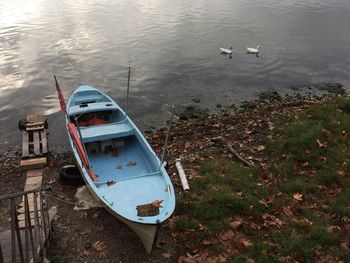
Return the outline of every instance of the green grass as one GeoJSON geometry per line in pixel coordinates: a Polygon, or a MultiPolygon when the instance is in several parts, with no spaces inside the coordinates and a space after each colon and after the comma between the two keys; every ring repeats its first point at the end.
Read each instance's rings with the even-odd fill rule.
{"type": "Polygon", "coordinates": [[[313,180],[308,178],[302,177],[297,177],[297,178],[290,180],[289,180],[285,183],[281,185],[281,190],[286,193],[290,194],[295,193],[315,193],[319,192],[319,190],[317,186],[311,181],[313,180]]]}
{"type": "Polygon", "coordinates": [[[214,234],[228,227],[230,219],[237,215],[250,215],[259,214],[267,209],[259,203],[259,200],[267,197],[269,193],[264,187],[256,185],[257,181],[257,175],[258,169],[254,168],[248,168],[235,164],[228,160],[217,159],[203,162],[200,173],[202,177],[191,182],[191,195],[178,200],[177,211],[189,216],[186,218],[180,218],[176,225],[180,228],[193,227],[192,222],[200,223],[206,226],[206,235],[214,234]],[[187,202],[189,198],[192,202],[187,202]]]}
{"type": "Polygon", "coordinates": [[[279,244],[280,248],[279,250],[281,254],[287,256],[293,254],[297,254],[302,257],[303,261],[308,262],[313,262],[315,258],[314,255],[315,250],[319,245],[323,248],[333,245],[337,245],[338,239],[336,236],[327,232],[326,228],[318,225],[314,225],[316,226],[312,226],[310,232],[306,234],[304,233],[299,233],[292,229],[289,233],[281,233],[274,235],[274,240],[276,244],[279,244]]]}
{"type": "Polygon", "coordinates": [[[339,217],[345,216],[349,216],[350,214],[350,180],[348,179],[343,179],[343,184],[342,182],[343,187],[343,191],[335,198],[330,201],[330,205],[328,209],[329,212],[334,213],[339,217]]]}
{"type": "Polygon", "coordinates": [[[247,258],[252,258],[257,262],[275,262],[277,254],[284,256],[291,256],[305,262],[314,262],[315,258],[315,250],[321,248],[328,255],[337,256],[345,261],[349,260],[350,256],[339,247],[341,237],[327,231],[329,225],[340,223],[343,216],[350,216],[350,177],[339,177],[339,172],[350,173],[350,138],[348,134],[350,130],[350,98],[338,98],[324,104],[317,104],[310,106],[303,111],[275,123],[275,137],[271,140],[265,139],[269,154],[265,162],[269,164],[269,169],[264,171],[259,168],[246,167],[218,155],[211,160],[202,161],[199,176],[191,181],[191,193],[179,199],[177,205],[177,210],[179,217],[176,223],[176,229],[180,231],[195,230],[197,245],[202,240],[214,236],[230,227],[230,220],[236,216],[244,217],[244,222],[237,231],[242,233],[253,242],[253,246],[235,257],[230,258],[228,262],[245,262],[247,258]],[[262,226],[264,222],[263,215],[266,213],[274,215],[285,222],[280,227],[266,226],[258,230],[251,227],[251,221],[262,226]],[[288,217],[281,211],[284,206],[291,206],[294,210],[292,217],[288,217]],[[292,198],[294,193],[302,193],[304,198],[304,202],[297,202],[292,198]],[[343,189],[338,195],[331,195],[327,190],[343,189]],[[265,206],[261,200],[268,200],[272,197],[275,201],[265,206]],[[198,229],[201,224],[205,229],[198,229]],[[267,182],[265,174],[269,174],[267,182]]]}

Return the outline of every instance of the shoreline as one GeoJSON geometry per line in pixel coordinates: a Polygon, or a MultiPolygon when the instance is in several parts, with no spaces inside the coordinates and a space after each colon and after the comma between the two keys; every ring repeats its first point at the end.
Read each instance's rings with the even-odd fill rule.
{"type": "MultiPolygon", "coordinates": [[[[274,138],[276,130],[275,121],[282,123],[294,118],[295,114],[315,105],[320,105],[341,97],[348,98],[345,94],[331,93],[327,92],[320,96],[291,96],[283,97],[274,92],[264,94],[257,100],[243,103],[239,106],[234,105],[218,107],[218,113],[209,114],[204,110],[192,107],[180,114],[179,120],[173,123],[167,153],[168,171],[175,188],[177,199],[177,206],[174,215],[164,224],[156,247],[150,256],[146,258],[144,249],[133,232],[103,209],[94,209],[87,211],[74,211],[71,204],[75,202],[76,187],[62,185],[58,179],[58,169],[64,165],[75,163],[72,154],[68,151],[59,154],[49,151],[48,164],[44,172],[43,183],[52,187],[50,202],[58,207],[58,213],[54,225],[54,230],[49,257],[54,262],[94,262],[102,256],[92,248],[94,243],[101,240],[107,244],[108,253],[102,257],[113,260],[141,262],[186,262],[193,257],[211,257],[217,260],[221,257],[229,258],[233,256],[249,257],[252,242],[247,231],[241,229],[244,213],[243,204],[239,204],[237,212],[239,216],[233,219],[238,225],[231,229],[228,237],[216,237],[216,233],[223,231],[220,227],[217,231],[215,223],[212,227],[210,221],[192,221],[187,206],[200,205],[196,199],[197,193],[202,194],[196,185],[207,180],[207,172],[203,171],[203,163],[218,162],[223,168],[234,163],[243,175],[248,172],[255,173],[256,169],[267,169],[270,155],[266,145],[266,138],[274,138]],[[174,165],[175,158],[180,158],[192,190],[189,195],[184,193],[174,165]],[[246,167],[219,142],[214,140],[219,136],[228,137],[231,144],[241,157],[255,164],[255,168],[246,167]],[[216,255],[217,245],[233,239],[238,248],[228,253],[222,251],[220,255],[216,255]],[[116,225],[115,229],[109,226],[116,225]]],[[[0,155],[0,192],[4,194],[20,191],[23,186],[23,177],[18,168],[20,152],[0,155]]],[[[166,127],[144,131],[145,136],[156,153],[160,155],[165,141],[166,127]]],[[[262,182],[271,180],[269,175],[262,172],[262,182]]],[[[275,215],[269,213],[267,216],[271,225],[275,215]]],[[[199,207],[193,207],[197,213],[207,213],[199,207]]],[[[268,205],[269,199],[262,199],[262,203],[268,205]]],[[[252,221],[250,225],[258,224],[260,222],[252,221]]],[[[216,209],[207,204],[208,209],[216,209]]],[[[227,210],[223,207],[223,214],[227,210]]]]}
{"type": "MultiPolygon", "coordinates": [[[[237,103],[224,105],[220,103],[217,103],[210,108],[206,107],[200,97],[189,98],[190,103],[186,105],[177,105],[174,115],[178,117],[183,116],[183,120],[186,120],[186,113],[188,118],[195,117],[205,113],[209,115],[213,115],[218,114],[224,110],[239,108],[241,106],[260,102],[267,99],[298,99],[303,100],[316,98],[322,98],[323,96],[344,95],[350,92],[350,87],[344,87],[341,83],[335,82],[325,82],[323,83],[316,83],[292,86],[287,89],[287,91],[281,92],[274,90],[265,91],[253,96],[251,100],[242,100],[237,103]]],[[[50,151],[61,154],[70,151],[63,119],[61,112],[57,112],[48,116],[49,130],[50,151]],[[65,135],[62,137],[62,132],[65,135]]],[[[18,135],[16,135],[12,142],[1,142],[0,156],[7,155],[13,156],[21,153],[21,135],[17,128],[17,121],[16,123],[16,127],[12,127],[18,135]]],[[[145,134],[160,129],[164,128],[164,123],[166,123],[170,117],[170,112],[166,113],[155,125],[152,120],[152,125],[146,124],[147,122],[144,121],[141,116],[137,116],[134,121],[138,121],[137,125],[145,134]],[[169,115],[166,119],[165,115],[169,115]]],[[[156,102],[151,102],[159,105],[168,106],[170,111],[170,105],[166,104],[160,104],[156,102]]],[[[6,135],[3,137],[7,138],[11,135],[6,135]]]]}

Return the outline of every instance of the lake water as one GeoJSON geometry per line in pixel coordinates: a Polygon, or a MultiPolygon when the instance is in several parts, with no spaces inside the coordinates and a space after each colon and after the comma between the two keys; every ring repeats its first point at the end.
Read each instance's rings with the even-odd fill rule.
{"type": "Polygon", "coordinates": [[[189,105],[194,97],[200,98],[202,107],[215,108],[216,104],[231,104],[255,98],[262,91],[273,90],[288,92],[291,86],[323,82],[340,82],[350,87],[350,50],[350,0],[222,0],[211,1],[197,0],[174,0],[170,1],[150,0],[15,0],[0,0],[0,146],[18,144],[21,138],[17,128],[17,121],[32,112],[49,115],[50,141],[52,145],[65,145],[67,137],[63,127],[63,117],[60,113],[53,81],[53,74],[57,74],[66,99],[81,81],[98,87],[125,106],[128,65],[132,67],[130,115],[142,129],[163,124],[169,116],[168,104],[189,105]],[[254,47],[262,45],[260,57],[246,54],[246,46],[254,47]],[[234,47],[232,59],[219,54],[219,47],[234,47]]]}

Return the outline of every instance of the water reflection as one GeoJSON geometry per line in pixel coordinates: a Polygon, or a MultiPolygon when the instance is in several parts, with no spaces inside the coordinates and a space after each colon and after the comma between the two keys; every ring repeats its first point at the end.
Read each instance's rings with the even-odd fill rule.
{"type": "Polygon", "coordinates": [[[0,143],[14,139],[9,130],[16,129],[17,120],[28,113],[44,113],[56,119],[59,111],[52,78],[53,74],[58,75],[66,99],[81,81],[102,89],[125,105],[126,74],[128,65],[132,66],[132,87],[131,115],[142,128],[158,124],[168,117],[167,111],[156,103],[192,104],[192,97],[200,97],[202,107],[214,108],[217,103],[228,104],[252,98],[259,92],[268,89],[283,91],[296,84],[329,81],[339,81],[349,84],[348,72],[350,64],[350,34],[346,34],[349,20],[350,2],[346,0],[298,0],[294,1],[262,0],[242,0],[194,1],[176,0],[168,2],[156,0],[109,1],[82,0],[78,1],[2,0],[0,4],[0,106],[0,131],[2,135],[0,143]],[[257,43],[264,47],[258,59],[246,54],[246,46],[257,43]],[[218,48],[225,45],[234,47],[233,56],[218,56],[218,48]]]}

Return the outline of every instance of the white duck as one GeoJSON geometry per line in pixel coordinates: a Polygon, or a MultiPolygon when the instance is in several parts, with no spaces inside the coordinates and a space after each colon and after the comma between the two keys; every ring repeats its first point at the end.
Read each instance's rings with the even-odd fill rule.
{"type": "Polygon", "coordinates": [[[260,46],[259,45],[255,48],[251,48],[247,47],[247,53],[252,54],[258,54],[259,52],[260,46]]]}
{"type": "Polygon", "coordinates": [[[230,47],[230,49],[222,48],[220,48],[221,53],[224,54],[232,54],[232,51],[233,47],[230,47]]]}

